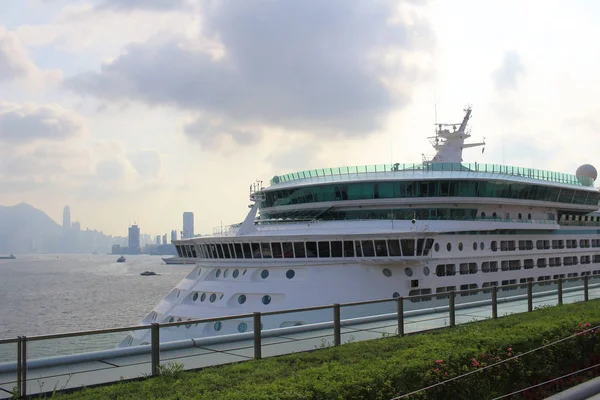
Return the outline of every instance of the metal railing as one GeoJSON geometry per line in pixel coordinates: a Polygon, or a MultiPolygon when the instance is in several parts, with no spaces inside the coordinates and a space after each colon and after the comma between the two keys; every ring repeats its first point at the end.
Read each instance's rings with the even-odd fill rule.
{"type": "MultiPolygon", "coordinates": [[[[401,337],[405,335],[406,301],[414,301],[430,300],[435,296],[439,299],[443,296],[448,298],[447,306],[435,307],[435,313],[448,310],[449,326],[456,326],[456,308],[465,309],[491,304],[491,318],[498,319],[498,292],[514,289],[528,289],[526,294],[506,297],[502,301],[507,302],[527,299],[527,312],[533,312],[533,297],[556,294],[557,304],[562,306],[564,292],[572,292],[583,290],[583,301],[589,301],[590,278],[600,278],[600,276],[585,276],[576,278],[564,278],[537,282],[517,283],[509,285],[495,286],[437,293],[430,293],[411,296],[336,304],[263,312],[258,312],[220,317],[207,318],[165,323],[153,323],[149,325],[83,331],[26,337],[21,335],[15,339],[1,339],[0,344],[17,344],[16,381],[16,394],[23,398],[27,396],[28,346],[31,342],[53,339],[69,338],[88,335],[151,330],[150,352],[151,376],[160,374],[160,349],[166,345],[160,343],[160,329],[195,324],[249,318],[253,319],[253,359],[262,359],[262,338],[276,336],[263,331],[262,324],[263,317],[292,313],[326,310],[332,310],[332,322],[315,323],[313,330],[320,330],[326,327],[333,327],[333,345],[338,346],[342,344],[341,326],[348,326],[357,320],[342,320],[341,313],[343,308],[383,303],[396,302],[395,312],[391,314],[376,315],[380,320],[384,319],[396,318],[396,334],[401,337]],[[470,295],[489,292],[491,298],[456,305],[456,297],[463,294],[470,295]],[[533,293],[533,286],[545,286],[553,283],[557,284],[557,289],[533,293]],[[583,285],[564,289],[563,282],[583,281],[583,285]]],[[[148,345],[135,347],[147,352],[148,345]]],[[[300,327],[305,331],[310,329],[310,325],[304,325],[300,327]]],[[[598,282],[594,287],[600,287],[598,282]]],[[[242,336],[248,334],[235,334],[242,336]]]]}
{"type": "Polygon", "coordinates": [[[303,179],[311,178],[371,173],[383,173],[392,172],[397,173],[418,171],[419,172],[460,172],[483,173],[505,175],[523,177],[538,180],[581,186],[593,186],[593,179],[585,177],[577,177],[576,175],[537,169],[495,164],[467,163],[396,163],[394,164],[386,164],[342,167],[316,169],[297,172],[276,176],[270,180],[271,185],[303,179]]]}

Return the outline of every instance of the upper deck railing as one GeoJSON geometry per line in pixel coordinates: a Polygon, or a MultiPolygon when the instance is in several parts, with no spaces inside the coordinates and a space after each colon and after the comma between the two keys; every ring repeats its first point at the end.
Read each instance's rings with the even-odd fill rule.
{"type": "Polygon", "coordinates": [[[410,164],[396,163],[394,164],[384,164],[316,169],[297,172],[276,176],[270,180],[271,185],[305,179],[320,177],[340,176],[367,173],[414,172],[469,172],[495,174],[522,177],[551,182],[581,186],[593,186],[593,179],[586,177],[577,177],[576,175],[537,169],[493,164],[467,163],[414,163],[410,164]]]}

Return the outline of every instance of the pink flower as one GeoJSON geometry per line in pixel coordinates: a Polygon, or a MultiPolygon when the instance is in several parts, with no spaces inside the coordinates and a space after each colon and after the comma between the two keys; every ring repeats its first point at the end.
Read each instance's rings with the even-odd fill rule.
{"type": "Polygon", "coordinates": [[[446,376],[448,376],[448,373],[446,372],[443,374],[446,376]]]}
{"type": "Polygon", "coordinates": [[[476,367],[480,366],[480,363],[474,358],[472,358],[472,365],[476,367]]]}
{"type": "Polygon", "coordinates": [[[444,361],[440,359],[436,360],[435,363],[439,365],[440,364],[444,361]]]}
{"type": "Polygon", "coordinates": [[[585,324],[585,327],[590,327],[591,325],[589,322],[585,324]]]}
{"type": "Polygon", "coordinates": [[[439,371],[439,369],[437,368],[433,370],[435,371],[434,372],[438,373],[439,371]]]}
{"type": "Polygon", "coordinates": [[[510,347],[508,349],[509,352],[512,352],[513,349],[510,347]]]}

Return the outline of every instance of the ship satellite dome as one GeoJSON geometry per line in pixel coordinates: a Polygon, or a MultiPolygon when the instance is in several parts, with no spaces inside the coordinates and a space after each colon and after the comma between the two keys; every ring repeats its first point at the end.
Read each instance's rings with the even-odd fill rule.
{"type": "Polygon", "coordinates": [[[598,176],[598,173],[595,167],[589,164],[584,164],[579,167],[576,171],[576,176],[580,183],[585,184],[590,184],[595,181],[598,176]]]}

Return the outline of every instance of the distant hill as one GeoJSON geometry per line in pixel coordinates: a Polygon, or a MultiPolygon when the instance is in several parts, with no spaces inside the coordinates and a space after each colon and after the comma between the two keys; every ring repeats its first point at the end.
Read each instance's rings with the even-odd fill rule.
{"type": "Polygon", "coordinates": [[[94,251],[103,252],[109,252],[114,239],[97,231],[78,231],[70,230],[66,232],[63,228],[42,211],[26,203],[22,203],[14,206],[0,206],[0,255],[30,253],[57,253],[90,252],[94,251]]]}

